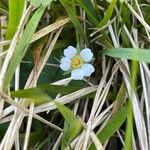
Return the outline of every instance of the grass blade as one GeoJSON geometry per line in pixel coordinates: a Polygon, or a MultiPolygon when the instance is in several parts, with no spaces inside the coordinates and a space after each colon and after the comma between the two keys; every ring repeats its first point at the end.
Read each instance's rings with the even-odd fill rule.
{"type": "MultiPolygon", "coordinates": [[[[98,134],[99,135],[97,135],[99,139],[102,144],[106,142],[120,127],[124,122],[127,116],[128,105],[127,104],[123,107],[116,113],[115,114],[108,122],[104,127],[98,134]]],[[[93,144],[90,146],[90,150],[93,150],[94,148],[94,144],[93,144]]]]}
{"type": "Polygon", "coordinates": [[[111,0],[111,3],[109,7],[106,11],[105,16],[101,22],[99,23],[98,27],[100,27],[100,28],[105,25],[107,24],[107,23],[110,19],[112,15],[112,13],[115,7],[117,0],[111,0]]]}
{"type": "Polygon", "coordinates": [[[82,126],[82,125],[79,119],[75,117],[74,113],[68,108],[60,103],[56,102],[54,103],[56,104],[58,109],[65,119],[64,128],[63,136],[61,149],[63,150],[69,146],[71,141],[78,135],[81,130],[82,126]]]}
{"type": "Polygon", "coordinates": [[[6,39],[11,39],[14,35],[16,31],[20,21],[24,8],[25,4],[25,0],[9,0],[9,17],[8,26],[7,30],[6,39]]]}
{"type": "Polygon", "coordinates": [[[97,13],[94,8],[91,1],[83,0],[77,0],[77,1],[82,8],[83,8],[87,15],[90,19],[90,20],[94,25],[98,25],[99,22],[98,19],[97,13]]]}
{"type": "Polygon", "coordinates": [[[24,32],[23,32],[22,36],[19,41],[11,60],[7,71],[4,79],[4,83],[3,87],[4,91],[7,89],[13,77],[15,71],[18,65],[21,61],[25,54],[32,38],[34,31],[35,33],[36,27],[37,27],[40,20],[45,10],[45,7],[41,6],[42,7],[39,7],[37,11],[34,14],[27,25],[24,32]]]}
{"type": "Polygon", "coordinates": [[[116,58],[116,57],[121,58],[129,59],[132,60],[143,61],[149,63],[150,63],[150,51],[147,49],[143,49],[127,48],[111,48],[113,49],[104,50],[102,53],[102,54],[110,56],[116,58]]]}
{"type": "Polygon", "coordinates": [[[20,98],[25,98],[27,99],[29,103],[34,102],[35,105],[38,105],[46,102],[50,102],[52,100],[51,97],[49,97],[47,93],[43,92],[45,91],[41,89],[36,87],[36,88],[22,90],[16,91],[11,92],[11,96],[17,98],[15,97],[20,98]]]}
{"type": "Polygon", "coordinates": [[[78,32],[81,37],[85,39],[84,31],[83,30],[78,19],[77,18],[75,10],[75,5],[73,0],[71,4],[68,0],[61,0],[62,5],[63,5],[66,10],[67,13],[71,20],[74,25],[75,28],[78,32]]]}

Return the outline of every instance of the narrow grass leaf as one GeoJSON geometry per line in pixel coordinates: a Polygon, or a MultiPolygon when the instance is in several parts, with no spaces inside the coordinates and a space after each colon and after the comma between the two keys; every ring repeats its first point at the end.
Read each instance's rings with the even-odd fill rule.
{"type": "Polygon", "coordinates": [[[25,54],[32,38],[33,34],[34,33],[43,14],[45,10],[45,7],[41,6],[42,7],[39,7],[33,15],[26,27],[18,43],[18,45],[17,45],[11,60],[7,71],[4,79],[4,83],[3,87],[4,91],[7,89],[13,77],[15,71],[17,67],[20,63],[25,54]]]}
{"type": "Polygon", "coordinates": [[[94,25],[98,25],[99,21],[97,13],[93,6],[91,1],[83,0],[77,0],[77,1],[79,4],[83,9],[86,13],[90,20],[94,25]]]}
{"type": "Polygon", "coordinates": [[[111,3],[106,11],[105,15],[103,19],[99,24],[98,27],[100,27],[100,28],[105,25],[107,24],[111,17],[116,4],[117,0],[111,0],[111,3]]]}
{"type": "Polygon", "coordinates": [[[42,6],[46,6],[52,2],[52,0],[31,0],[31,5],[34,5],[32,6],[38,7],[42,5],[42,6]]]}
{"type": "Polygon", "coordinates": [[[63,5],[66,10],[66,11],[72,22],[76,30],[77,30],[81,37],[85,39],[85,37],[83,29],[81,26],[79,21],[76,15],[75,9],[74,5],[75,7],[74,1],[71,2],[67,0],[61,0],[62,5],[63,5]]]}
{"type": "Polygon", "coordinates": [[[24,8],[25,4],[25,0],[9,0],[9,14],[8,18],[9,18],[8,22],[8,26],[7,30],[6,39],[11,39],[14,35],[16,31],[20,21],[24,8]]]}
{"type": "MultiPolygon", "coordinates": [[[[41,85],[37,87],[26,89],[23,91],[24,92],[28,91],[26,92],[29,93],[27,92],[32,93],[32,91],[36,91],[37,89],[41,89],[39,90],[43,91],[49,95],[54,93],[55,94],[59,94],[57,93],[65,94],[63,95],[69,94],[73,92],[77,91],[83,88],[85,86],[75,86],[67,85],[69,86],[57,85],[49,85],[45,84],[47,85],[41,85]]],[[[23,97],[19,97],[19,96],[22,92],[20,89],[19,91],[11,91],[11,92],[12,97],[21,98],[25,98],[23,97]]],[[[109,92],[107,98],[107,99],[111,100],[109,99],[114,100],[115,98],[115,94],[113,92],[109,92]]],[[[95,96],[95,92],[88,94],[82,97],[83,98],[89,98],[93,99],[95,96]]]]}
{"type": "Polygon", "coordinates": [[[55,101],[55,105],[56,104],[58,109],[65,119],[64,126],[64,130],[63,134],[62,141],[61,149],[63,150],[68,147],[73,139],[78,135],[82,128],[82,125],[80,121],[74,114],[70,109],[60,103],[59,103],[55,101]]]}
{"type": "Polygon", "coordinates": [[[132,103],[130,99],[129,106],[127,114],[127,122],[126,126],[125,141],[124,150],[132,150],[132,140],[133,126],[133,118],[132,103]]]}
{"type": "Polygon", "coordinates": [[[83,88],[85,86],[76,86],[66,85],[68,86],[60,85],[51,85],[45,84],[47,85],[43,85],[37,86],[40,88],[46,91],[47,92],[52,92],[57,93],[68,94],[74,92],[83,88]]]}
{"type": "MultiPolygon", "coordinates": [[[[115,116],[112,116],[108,122],[104,127],[98,134],[99,135],[97,135],[99,139],[102,144],[106,142],[120,127],[124,122],[127,116],[128,104],[125,105],[125,106],[121,108],[118,112],[113,115],[115,116]]],[[[90,147],[90,150],[96,149],[94,147],[94,145],[93,143],[90,147]]]]}
{"type": "Polygon", "coordinates": [[[127,48],[114,48],[110,49],[102,51],[102,54],[110,56],[116,58],[116,57],[121,58],[129,59],[132,60],[143,61],[147,63],[150,63],[150,49],[143,49],[127,48]]]}
{"type": "Polygon", "coordinates": [[[15,91],[11,92],[11,96],[15,98],[24,98],[28,100],[30,101],[28,102],[34,102],[35,104],[36,105],[41,104],[46,102],[50,102],[52,100],[51,97],[50,97],[41,89],[36,87],[36,88],[27,89],[23,90],[15,91]]]}

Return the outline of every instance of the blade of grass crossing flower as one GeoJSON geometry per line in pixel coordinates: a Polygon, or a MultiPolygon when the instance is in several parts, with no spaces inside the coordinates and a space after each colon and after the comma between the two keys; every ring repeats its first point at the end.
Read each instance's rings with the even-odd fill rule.
{"type": "Polygon", "coordinates": [[[129,59],[132,60],[143,61],[149,63],[150,63],[150,50],[148,49],[143,49],[127,48],[111,48],[113,49],[109,49],[102,51],[102,54],[110,56],[116,58],[116,57],[121,58],[129,59]]]}
{"type": "Polygon", "coordinates": [[[4,80],[3,90],[4,90],[5,92],[8,87],[13,77],[15,71],[17,67],[20,63],[25,54],[32,38],[33,34],[35,31],[42,16],[44,12],[46,7],[40,6],[42,7],[39,7],[33,15],[26,27],[18,43],[18,45],[17,45],[11,60],[6,73],[4,80]]]}
{"type": "MultiPolygon", "coordinates": [[[[98,134],[97,136],[102,144],[106,142],[120,127],[124,122],[127,116],[128,106],[128,104],[125,105],[125,106],[121,108],[118,112],[113,115],[115,116],[112,116],[108,122],[104,127],[98,134]]],[[[89,149],[92,150],[96,149],[94,148],[94,144],[92,144],[89,149]]]]}
{"type": "Polygon", "coordinates": [[[111,17],[116,4],[117,0],[111,0],[111,3],[106,11],[106,13],[103,19],[99,24],[98,27],[100,27],[100,28],[105,25],[107,24],[111,17]]]}
{"type": "Polygon", "coordinates": [[[25,4],[25,0],[9,0],[9,15],[8,19],[9,18],[7,31],[6,38],[7,39],[11,39],[14,35],[16,31],[20,21],[24,8],[25,4]]]}
{"type": "Polygon", "coordinates": [[[74,113],[68,108],[60,103],[59,103],[55,101],[55,105],[56,104],[58,109],[65,119],[64,126],[64,130],[63,134],[62,141],[61,149],[63,150],[68,147],[73,139],[78,135],[82,128],[82,125],[79,119],[75,117],[74,113]]]}

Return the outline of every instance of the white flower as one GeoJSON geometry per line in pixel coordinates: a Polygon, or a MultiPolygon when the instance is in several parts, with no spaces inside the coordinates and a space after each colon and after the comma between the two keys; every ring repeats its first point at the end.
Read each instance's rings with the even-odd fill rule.
{"type": "Polygon", "coordinates": [[[69,70],[71,71],[71,75],[72,79],[77,80],[81,80],[85,77],[89,77],[95,70],[95,68],[89,63],[92,59],[93,58],[93,54],[89,48],[87,48],[83,49],[79,54],[76,49],[76,48],[72,47],[74,46],[70,46],[64,50],[64,56],[60,61],[60,68],[64,71],[69,71],[69,70]]]}

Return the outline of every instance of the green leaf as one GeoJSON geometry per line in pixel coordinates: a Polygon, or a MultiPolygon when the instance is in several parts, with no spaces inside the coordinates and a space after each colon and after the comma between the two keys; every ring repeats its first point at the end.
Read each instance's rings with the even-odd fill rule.
{"type": "Polygon", "coordinates": [[[129,99],[129,103],[127,115],[126,131],[125,136],[125,141],[124,150],[132,150],[132,142],[133,144],[132,140],[133,126],[133,114],[132,109],[133,111],[131,99],[129,99]]]}
{"type": "Polygon", "coordinates": [[[37,88],[32,88],[23,90],[15,91],[11,92],[11,96],[17,98],[26,98],[24,99],[29,100],[29,104],[31,102],[34,102],[36,106],[37,105],[44,103],[49,102],[53,99],[47,95],[42,89],[35,87],[37,88]]]}
{"type": "MultiPolygon", "coordinates": [[[[111,118],[110,119],[106,125],[104,127],[98,134],[97,136],[102,144],[106,142],[120,127],[124,122],[127,116],[128,106],[128,104],[125,105],[125,106],[120,109],[116,114],[115,112],[115,115],[111,118]]],[[[93,143],[90,147],[90,150],[96,149],[94,147],[94,145],[93,143]]]]}
{"type": "Polygon", "coordinates": [[[24,8],[25,4],[25,0],[9,0],[9,14],[8,18],[9,18],[8,22],[8,26],[7,30],[6,39],[12,39],[12,38],[14,35],[16,31],[20,21],[24,8]]]}
{"type": "Polygon", "coordinates": [[[6,91],[13,77],[15,71],[17,67],[20,63],[25,54],[32,38],[33,34],[34,33],[43,14],[45,10],[45,7],[41,6],[42,7],[39,7],[33,15],[26,27],[18,43],[14,52],[11,60],[6,73],[4,80],[3,90],[6,91]]]}
{"type": "Polygon", "coordinates": [[[60,85],[50,85],[47,84],[38,86],[40,88],[46,91],[47,92],[52,92],[57,93],[68,94],[74,92],[83,88],[85,86],[76,86],[66,85],[68,86],[60,85]]]}
{"type": "Polygon", "coordinates": [[[77,30],[81,37],[85,39],[85,37],[83,29],[80,24],[79,20],[78,20],[76,15],[75,8],[74,0],[70,2],[71,1],[65,0],[61,0],[62,5],[63,5],[66,10],[66,11],[72,22],[76,30],[77,30]]]}
{"type": "Polygon", "coordinates": [[[62,138],[62,142],[61,149],[63,150],[68,147],[73,139],[78,135],[82,128],[82,126],[81,122],[74,114],[70,109],[60,103],[59,103],[55,101],[55,105],[56,104],[58,109],[65,119],[64,128],[63,136],[62,138]]]}
{"type": "MultiPolygon", "coordinates": [[[[69,94],[73,92],[77,91],[83,88],[84,87],[83,85],[79,86],[75,86],[67,85],[69,86],[57,85],[50,85],[44,84],[46,85],[41,85],[37,87],[23,90],[22,92],[22,90],[16,91],[11,91],[12,98],[13,97],[20,98],[26,98],[22,96],[20,97],[20,94],[23,92],[27,92],[32,93],[34,90],[34,93],[39,90],[42,90],[40,91],[44,92],[49,95],[54,94],[52,93],[56,94],[60,93],[66,95],[64,94],[69,94]]],[[[95,92],[88,94],[82,97],[83,98],[92,98],[92,100],[95,96],[95,92]]],[[[109,92],[107,98],[108,99],[113,99],[115,98],[115,94],[113,92],[109,92]]]]}
{"type": "Polygon", "coordinates": [[[111,3],[109,7],[106,11],[105,15],[103,19],[99,24],[98,27],[100,27],[100,28],[105,25],[106,25],[108,21],[109,21],[111,17],[116,4],[117,0],[111,0],[111,3]]]}
{"type": "Polygon", "coordinates": [[[77,0],[77,1],[82,8],[83,8],[90,20],[94,25],[98,25],[99,22],[96,10],[94,8],[91,1],[87,0],[89,1],[85,0],[77,0]]]}
{"type": "Polygon", "coordinates": [[[114,48],[110,49],[102,51],[102,54],[110,56],[115,58],[117,57],[119,58],[123,58],[132,60],[143,61],[147,63],[150,63],[150,49],[140,49],[136,48],[138,49],[134,48],[114,48]]]}
{"type": "Polygon", "coordinates": [[[41,5],[45,7],[53,1],[51,0],[31,0],[31,5],[32,5],[36,7],[42,6],[41,5]]]}

